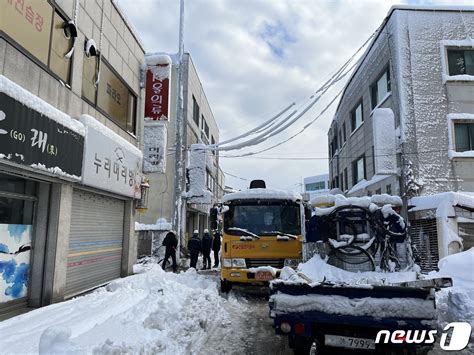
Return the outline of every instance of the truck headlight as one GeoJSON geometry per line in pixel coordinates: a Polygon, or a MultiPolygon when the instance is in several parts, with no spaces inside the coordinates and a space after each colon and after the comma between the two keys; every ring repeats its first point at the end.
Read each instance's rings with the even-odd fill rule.
{"type": "Polygon", "coordinates": [[[223,261],[223,265],[224,267],[228,267],[228,268],[232,267],[232,259],[224,258],[223,261]]]}
{"type": "Polygon", "coordinates": [[[302,260],[300,259],[285,259],[284,262],[284,266],[287,266],[293,268],[297,268],[299,264],[302,260]]]}
{"type": "Polygon", "coordinates": [[[232,260],[232,267],[239,268],[245,268],[246,266],[246,264],[245,259],[241,258],[235,258],[233,259],[232,260]]]}

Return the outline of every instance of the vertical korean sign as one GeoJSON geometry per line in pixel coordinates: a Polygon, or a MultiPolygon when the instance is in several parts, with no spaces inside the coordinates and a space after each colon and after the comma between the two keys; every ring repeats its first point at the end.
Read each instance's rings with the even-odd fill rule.
{"type": "Polygon", "coordinates": [[[165,61],[153,65],[149,65],[146,73],[145,118],[152,120],[169,120],[169,104],[170,84],[171,62],[166,63],[165,61]]]}

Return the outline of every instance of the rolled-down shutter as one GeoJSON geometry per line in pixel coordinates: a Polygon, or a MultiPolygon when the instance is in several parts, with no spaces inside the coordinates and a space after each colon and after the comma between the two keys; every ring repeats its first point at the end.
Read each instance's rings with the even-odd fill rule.
{"type": "Polygon", "coordinates": [[[70,297],[108,282],[121,276],[121,271],[124,222],[124,201],[75,189],[73,194],[71,223],[66,281],[66,297],[70,297]]]}
{"type": "Polygon", "coordinates": [[[473,247],[474,245],[474,223],[458,223],[459,235],[463,240],[463,250],[467,250],[473,247]]]}

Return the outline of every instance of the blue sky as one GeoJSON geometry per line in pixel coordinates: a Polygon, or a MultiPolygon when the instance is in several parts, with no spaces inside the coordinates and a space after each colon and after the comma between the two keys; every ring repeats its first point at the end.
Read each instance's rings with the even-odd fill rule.
{"type": "MultiPolygon", "coordinates": [[[[244,132],[269,118],[293,101],[301,102],[315,91],[375,30],[382,22],[391,6],[400,2],[388,0],[186,0],[185,21],[185,49],[192,57],[220,130],[220,139],[224,140],[244,132]]],[[[267,186],[282,189],[299,189],[303,178],[307,176],[322,174],[328,172],[327,149],[327,131],[333,115],[334,109],[324,115],[302,135],[286,144],[255,157],[243,158],[221,158],[221,165],[224,171],[248,180],[259,178],[267,179],[267,186]],[[301,161],[293,158],[319,158],[301,161]]],[[[121,6],[138,31],[148,52],[177,52],[179,0],[118,0],[121,6]]],[[[256,149],[268,147],[283,140],[306,124],[318,113],[337,91],[333,90],[310,112],[286,132],[260,145],[256,149]]],[[[408,0],[403,3],[417,4],[472,4],[472,1],[432,1],[408,0]]],[[[226,179],[226,184],[239,188],[246,188],[248,181],[235,178],[229,175],[226,179]]],[[[252,148],[237,151],[243,153],[256,150],[252,148]]]]}

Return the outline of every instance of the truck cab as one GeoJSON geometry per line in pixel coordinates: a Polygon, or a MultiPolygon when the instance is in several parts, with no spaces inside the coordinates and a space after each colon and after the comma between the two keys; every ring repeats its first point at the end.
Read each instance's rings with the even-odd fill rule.
{"type": "Polygon", "coordinates": [[[300,194],[262,188],[252,188],[245,191],[233,193],[223,196],[223,236],[221,254],[221,288],[223,292],[229,292],[233,284],[264,284],[279,276],[280,270],[285,266],[296,267],[302,258],[302,239],[305,217],[305,211],[300,194]]]}

